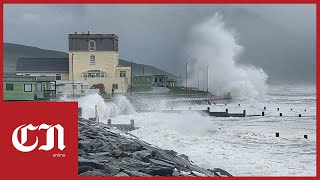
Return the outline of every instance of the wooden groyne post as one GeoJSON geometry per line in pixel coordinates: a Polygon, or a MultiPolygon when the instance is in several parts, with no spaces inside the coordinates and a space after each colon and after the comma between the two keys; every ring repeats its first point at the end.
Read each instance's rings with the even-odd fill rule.
{"type": "Polygon", "coordinates": [[[99,121],[98,113],[97,106],[97,105],[95,105],[95,118],[98,123],[99,121]]]}

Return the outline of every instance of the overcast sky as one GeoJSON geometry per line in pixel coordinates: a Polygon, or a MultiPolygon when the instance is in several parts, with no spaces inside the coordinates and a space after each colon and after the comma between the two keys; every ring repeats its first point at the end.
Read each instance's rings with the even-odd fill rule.
{"type": "Polygon", "coordinates": [[[238,42],[245,49],[239,59],[239,63],[250,64],[263,68],[269,76],[271,81],[280,81],[313,82],[315,78],[315,58],[316,30],[315,26],[316,9],[315,5],[4,5],[4,38],[5,42],[15,43],[68,52],[68,34],[76,32],[80,33],[89,31],[93,33],[113,33],[119,35],[119,48],[120,58],[128,60],[132,59],[138,63],[143,63],[155,66],[174,74],[179,75],[180,71],[184,73],[184,64],[187,58],[185,51],[186,44],[190,41],[189,34],[191,27],[206,18],[211,16],[217,11],[222,12],[226,25],[236,33],[238,42]]]}

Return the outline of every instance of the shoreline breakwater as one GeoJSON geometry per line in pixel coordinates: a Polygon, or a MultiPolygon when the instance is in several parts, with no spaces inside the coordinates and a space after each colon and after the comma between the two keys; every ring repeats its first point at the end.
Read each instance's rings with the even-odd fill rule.
{"type": "Polygon", "coordinates": [[[78,126],[78,172],[79,176],[233,176],[224,170],[219,168],[209,169],[202,168],[192,163],[192,161],[186,155],[180,154],[172,150],[163,150],[148,143],[140,140],[132,134],[125,132],[119,130],[106,124],[90,121],[79,117],[78,126]]]}

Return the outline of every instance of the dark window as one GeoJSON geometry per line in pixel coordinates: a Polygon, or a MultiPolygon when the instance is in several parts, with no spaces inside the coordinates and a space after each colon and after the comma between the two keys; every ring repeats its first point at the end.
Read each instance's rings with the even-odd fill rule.
{"type": "Polygon", "coordinates": [[[8,84],[7,82],[6,86],[6,90],[9,91],[13,91],[13,84],[8,84]]]}
{"type": "Polygon", "coordinates": [[[94,40],[90,40],[89,43],[89,51],[95,51],[96,47],[95,42],[94,40]]]}
{"type": "Polygon", "coordinates": [[[96,56],[92,55],[90,57],[90,62],[91,64],[95,64],[96,60],[95,62],[95,57],[96,56]]]}
{"type": "Polygon", "coordinates": [[[120,77],[124,77],[125,79],[126,75],[126,71],[120,71],[120,77]]]}
{"type": "Polygon", "coordinates": [[[32,92],[32,84],[24,84],[24,92],[32,92]]]}
{"type": "Polygon", "coordinates": [[[61,74],[56,74],[56,80],[61,80],[61,74]]]}
{"type": "Polygon", "coordinates": [[[101,70],[89,70],[89,71],[82,73],[82,77],[86,78],[86,77],[90,78],[101,77],[106,77],[106,73],[104,72],[99,71],[101,70]]]}

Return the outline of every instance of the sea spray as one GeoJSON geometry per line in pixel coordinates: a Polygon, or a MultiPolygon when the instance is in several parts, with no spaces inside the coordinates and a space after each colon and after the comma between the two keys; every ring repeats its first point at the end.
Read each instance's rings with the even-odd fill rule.
{"type": "Polygon", "coordinates": [[[119,115],[125,115],[130,114],[135,112],[135,111],[128,99],[125,96],[121,95],[115,96],[112,101],[106,102],[105,102],[103,98],[98,94],[91,94],[85,96],[78,99],[79,107],[83,108],[82,109],[82,116],[85,118],[91,118],[95,117],[95,107],[97,104],[97,113],[100,120],[105,120],[105,119],[119,115]]]}
{"type": "Polygon", "coordinates": [[[198,79],[202,80],[199,86],[201,87],[209,85],[208,89],[212,93],[219,91],[230,92],[234,98],[246,98],[244,99],[262,97],[265,93],[267,86],[266,81],[268,77],[266,73],[260,68],[255,67],[251,65],[243,65],[237,62],[239,55],[243,52],[243,47],[238,44],[234,32],[226,28],[222,15],[216,13],[215,15],[196,25],[192,28],[190,33],[191,35],[190,43],[188,44],[187,49],[190,54],[190,59],[188,69],[190,75],[188,80],[191,86],[198,87],[198,79]]]}

